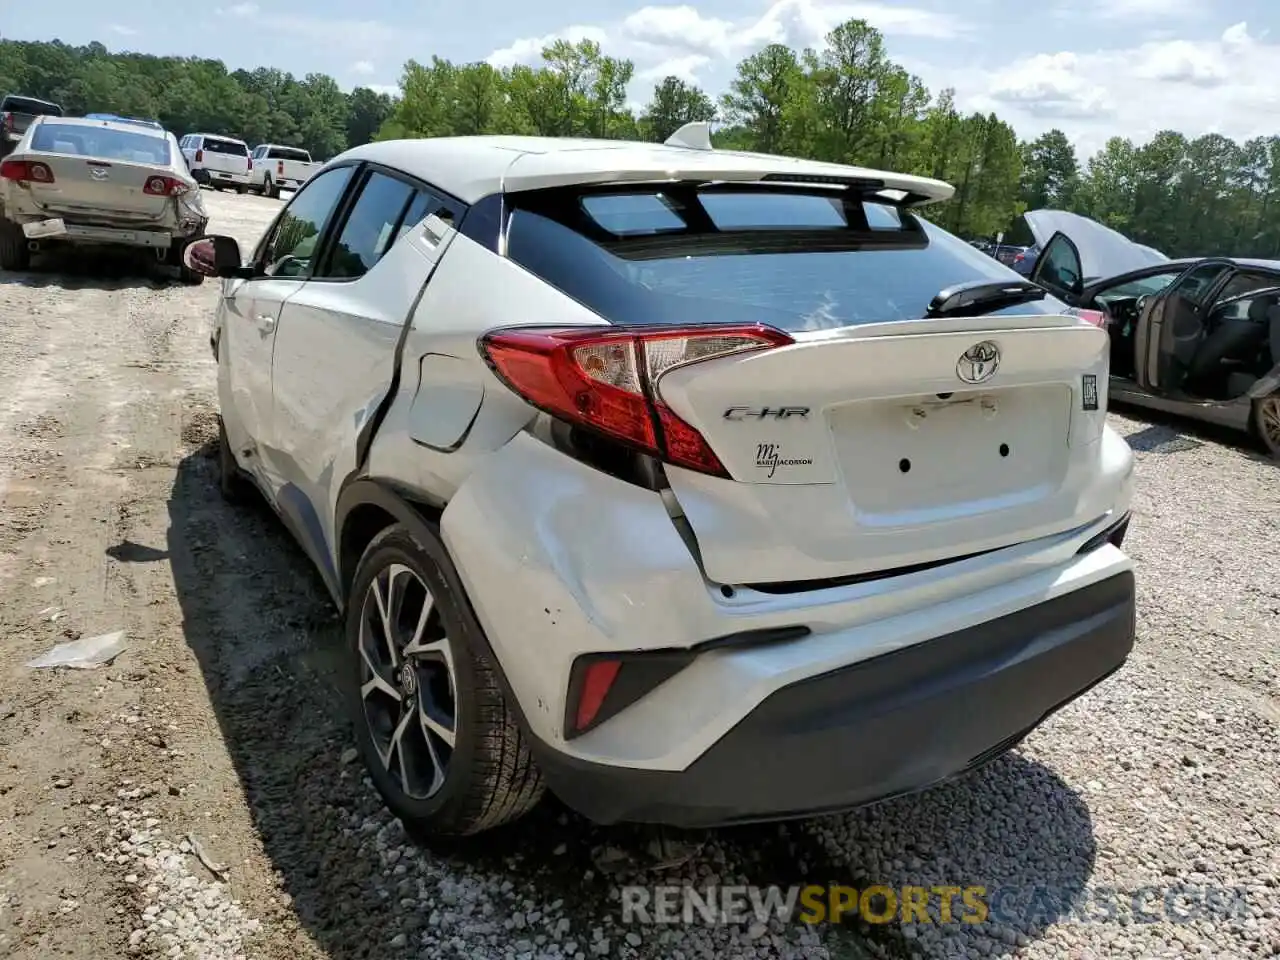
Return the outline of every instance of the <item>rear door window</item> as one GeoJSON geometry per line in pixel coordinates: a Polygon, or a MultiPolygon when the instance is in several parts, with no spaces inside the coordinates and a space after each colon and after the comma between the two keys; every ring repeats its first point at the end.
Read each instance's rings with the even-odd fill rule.
{"type": "MultiPolygon", "coordinates": [[[[920,318],[938,291],[961,282],[1021,280],[1012,270],[922,218],[889,205],[821,190],[699,190],[692,187],[604,192],[544,191],[509,196],[514,208],[508,227],[507,256],[544,280],[614,323],[639,325],[664,323],[701,324],[762,322],[793,332],[920,318]]],[[[1051,297],[1009,308],[1004,312],[1028,314],[1061,312],[1065,305],[1051,297]]]]}
{"type": "Polygon", "coordinates": [[[209,152],[242,156],[248,156],[248,150],[245,143],[209,137],[205,137],[202,149],[209,152]]]}

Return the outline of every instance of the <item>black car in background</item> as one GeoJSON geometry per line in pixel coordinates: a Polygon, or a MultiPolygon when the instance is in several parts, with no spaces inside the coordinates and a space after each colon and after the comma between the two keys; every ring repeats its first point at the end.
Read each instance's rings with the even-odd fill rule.
{"type": "Polygon", "coordinates": [[[35,117],[44,115],[61,117],[65,113],[60,105],[30,97],[11,94],[5,96],[0,103],[0,157],[8,155],[12,151],[35,117]]]}

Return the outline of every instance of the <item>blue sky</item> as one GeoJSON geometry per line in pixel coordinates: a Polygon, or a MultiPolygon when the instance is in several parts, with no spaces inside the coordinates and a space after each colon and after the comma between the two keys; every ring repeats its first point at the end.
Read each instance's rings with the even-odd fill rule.
{"type": "Polygon", "coordinates": [[[1238,138],[1280,132],[1280,87],[1273,68],[1280,53],[1280,0],[1037,0],[1022,4],[989,0],[866,0],[719,0],[651,5],[639,0],[570,0],[540,4],[519,0],[417,0],[216,0],[175,6],[171,0],[134,0],[126,4],[81,0],[56,0],[40,4],[7,3],[0,13],[0,36],[21,39],[99,40],[113,49],[222,58],[231,68],[270,65],[298,74],[327,71],[345,87],[364,84],[393,90],[406,58],[428,59],[432,53],[458,61],[533,62],[542,43],[557,36],[597,39],[608,53],[633,59],[638,72],[631,96],[643,102],[656,78],[671,72],[695,81],[714,94],[726,88],[738,60],[769,41],[816,46],[830,26],[850,17],[863,17],[884,32],[892,57],[922,77],[932,90],[954,86],[965,109],[995,110],[1026,138],[1058,125],[1087,153],[1117,133],[1141,140],[1168,126],[1193,135],[1215,131],[1238,138]]]}

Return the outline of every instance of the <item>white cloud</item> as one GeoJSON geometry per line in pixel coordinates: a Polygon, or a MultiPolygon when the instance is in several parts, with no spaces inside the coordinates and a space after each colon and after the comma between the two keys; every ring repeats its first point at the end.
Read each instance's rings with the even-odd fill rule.
{"type": "Polygon", "coordinates": [[[596,26],[573,25],[557,32],[540,37],[519,39],[507,47],[496,50],[485,59],[494,67],[501,68],[522,64],[535,65],[541,63],[541,52],[544,48],[557,40],[562,39],[575,43],[585,39],[592,40],[602,45],[608,43],[608,37],[604,29],[596,26]]]}
{"type": "Polygon", "coordinates": [[[698,73],[712,63],[711,58],[700,54],[691,54],[686,56],[665,60],[637,72],[636,80],[647,82],[658,82],[668,76],[674,76],[690,84],[697,84],[699,80],[698,73]]]}
{"type": "Polygon", "coordinates": [[[488,61],[496,66],[539,62],[541,48],[556,39],[593,39],[613,55],[629,57],[637,64],[637,75],[653,75],[664,62],[673,66],[666,72],[692,74],[715,61],[735,61],[770,43],[783,43],[798,48],[820,46],[826,34],[839,24],[853,18],[864,19],[890,38],[896,36],[953,40],[970,34],[969,25],[960,17],[906,5],[887,2],[828,3],[823,0],[775,0],[762,15],[734,21],[705,16],[689,4],[643,6],[617,23],[600,26],[575,25],[545,36],[521,39],[489,55],[488,61]]]}
{"type": "Polygon", "coordinates": [[[1116,21],[1139,21],[1166,20],[1174,18],[1188,19],[1205,15],[1212,10],[1212,5],[1202,0],[1091,0],[1082,6],[1077,0],[1056,8],[1055,15],[1060,19],[1079,20],[1081,13],[1097,19],[1116,21]]]}
{"type": "Polygon", "coordinates": [[[255,3],[247,2],[241,2],[233,5],[226,9],[226,13],[235,17],[246,18],[251,18],[257,15],[259,8],[255,3]]]}
{"type": "Polygon", "coordinates": [[[959,104],[966,109],[993,110],[1015,126],[1021,136],[1030,137],[1056,125],[1075,138],[1082,153],[1093,153],[1112,135],[1123,135],[1142,143],[1161,129],[1176,129],[1192,137],[1215,132],[1240,140],[1280,130],[1280,88],[1271,81],[1272,65],[1280,55],[1280,44],[1268,44],[1252,34],[1244,22],[1227,28],[1218,39],[1153,41],[1126,48],[1077,53],[1038,54],[1015,61],[993,73],[967,69],[940,76],[923,74],[936,88],[946,82],[956,86],[959,104]]]}
{"type": "Polygon", "coordinates": [[[348,72],[359,75],[373,75],[376,71],[374,64],[366,60],[360,60],[351,64],[348,72]]]}
{"type": "Polygon", "coordinates": [[[107,28],[114,34],[121,36],[133,36],[138,33],[137,29],[123,24],[112,24],[107,28]]]}

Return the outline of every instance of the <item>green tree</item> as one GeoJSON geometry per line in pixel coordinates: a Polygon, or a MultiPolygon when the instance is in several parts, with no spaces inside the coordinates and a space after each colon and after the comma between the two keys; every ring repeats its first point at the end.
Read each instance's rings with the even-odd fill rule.
{"type": "Polygon", "coordinates": [[[641,130],[646,138],[658,142],[664,141],[683,125],[691,122],[714,120],[716,113],[715,103],[701,89],[673,76],[667,76],[655,85],[653,94],[640,119],[641,130]]]}

